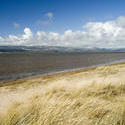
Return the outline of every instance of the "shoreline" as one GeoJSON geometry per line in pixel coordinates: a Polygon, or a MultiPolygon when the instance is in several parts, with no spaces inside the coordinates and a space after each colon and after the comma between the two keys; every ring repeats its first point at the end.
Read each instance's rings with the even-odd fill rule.
{"type": "MultiPolygon", "coordinates": [[[[87,122],[92,121],[90,125],[94,123],[96,118],[98,122],[98,120],[103,119],[104,122],[106,117],[110,119],[107,121],[106,125],[112,123],[112,118],[118,118],[122,120],[124,114],[119,115],[120,113],[125,111],[125,101],[124,97],[125,93],[125,62],[118,63],[109,64],[101,66],[82,69],[62,72],[54,74],[45,75],[41,77],[41,75],[22,79],[10,82],[6,84],[3,84],[3,87],[0,87],[0,120],[5,120],[5,124],[9,117],[13,121],[17,120],[17,122],[24,123],[21,119],[25,119],[27,113],[28,115],[28,119],[32,119],[34,116],[37,120],[39,114],[42,122],[48,119],[52,119],[52,115],[54,119],[54,122],[56,117],[60,120],[70,121],[73,123],[74,119],[74,115],[69,118],[69,113],[72,114],[77,113],[75,118],[80,119],[84,116],[88,118],[87,122]],[[89,115],[83,115],[87,113],[89,115]],[[68,119],[65,119],[66,115],[68,119]],[[59,117],[62,113],[61,118],[59,117]]],[[[114,122],[118,124],[118,121],[114,122]]]]}
{"type": "Polygon", "coordinates": [[[123,64],[125,63],[125,59],[122,59],[118,61],[114,61],[107,63],[99,64],[91,66],[79,68],[69,69],[67,69],[60,71],[51,72],[43,74],[40,73],[36,74],[32,73],[28,73],[28,74],[32,74],[33,75],[25,76],[24,76],[20,78],[15,78],[7,80],[1,80],[0,83],[0,87],[11,85],[12,85],[11,82],[22,81],[29,79],[40,78],[40,77],[44,78],[49,77],[53,77],[59,75],[57,76],[62,75],[66,75],[73,74],[81,72],[83,72],[95,69],[95,68],[103,66],[110,66],[119,64],[123,64]]]}

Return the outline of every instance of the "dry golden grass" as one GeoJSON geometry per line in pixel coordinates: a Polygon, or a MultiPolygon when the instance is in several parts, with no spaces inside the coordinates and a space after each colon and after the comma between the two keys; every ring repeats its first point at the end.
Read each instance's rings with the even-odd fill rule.
{"type": "Polygon", "coordinates": [[[100,67],[92,69],[93,70],[79,71],[70,73],[66,73],[52,76],[48,78],[46,77],[42,78],[40,77],[26,80],[21,82],[23,84],[14,84],[14,90],[13,85],[1,87],[2,92],[0,93],[5,93],[5,95],[10,92],[18,93],[17,96],[25,95],[26,99],[19,101],[18,98],[15,98],[12,104],[9,105],[7,112],[1,113],[0,118],[0,124],[3,125],[125,125],[125,77],[124,79],[125,73],[125,64],[116,64],[118,65],[104,66],[100,67]],[[27,92],[31,96],[25,94],[27,92]],[[6,91],[3,89],[7,89],[6,91]],[[33,90],[34,92],[30,91],[33,90]]]}

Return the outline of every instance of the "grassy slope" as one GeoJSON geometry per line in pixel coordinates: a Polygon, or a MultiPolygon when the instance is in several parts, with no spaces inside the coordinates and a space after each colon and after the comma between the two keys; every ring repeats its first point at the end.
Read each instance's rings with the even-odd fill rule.
{"type": "Polygon", "coordinates": [[[100,67],[89,70],[84,71],[80,71],[49,76],[44,77],[30,78],[22,80],[16,80],[18,81],[8,83],[8,86],[1,86],[0,90],[1,107],[0,124],[3,125],[125,125],[125,68],[125,64],[116,64],[118,65],[104,66],[100,67]]]}

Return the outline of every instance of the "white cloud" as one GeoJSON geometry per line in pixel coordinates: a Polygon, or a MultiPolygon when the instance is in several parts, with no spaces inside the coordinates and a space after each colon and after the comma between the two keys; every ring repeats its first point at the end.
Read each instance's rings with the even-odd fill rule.
{"type": "Polygon", "coordinates": [[[24,30],[24,34],[20,35],[9,35],[6,37],[0,37],[0,45],[48,45],[61,46],[80,47],[91,47],[110,48],[121,48],[125,47],[125,18],[123,15],[115,20],[103,22],[90,22],[86,23],[83,27],[84,28],[83,31],[72,31],[71,29],[67,30],[62,34],[57,33],[55,32],[51,32],[47,33],[43,31],[37,31],[34,35],[29,28],[25,28],[24,30]]]}
{"type": "Polygon", "coordinates": [[[30,39],[32,42],[33,38],[33,35],[30,29],[29,28],[25,28],[24,30],[24,34],[22,35],[16,35],[18,36],[14,35],[8,35],[8,37],[0,37],[0,45],[28,45],[29,44],[30,46],[30,39]]]}
{"type": "Polygon", "coordinates": [[[50,20],[52,18],[54,14],[51,12],[49,12],[44,15],[47,16],[50,20]]]}
{"type": "Polygon", "coordinates": [[[20,26],[20,24],[19,24],[15,22],[14,24],[13,22],[13,25],[15,28],[19,28],[20,26]]]}
{"type": "Polygon", "coordinates": [[[25,28],[24,31],[24,35],[22,36],[24,40],[30,40],[31,39],[33,35],[30,29],[29,28],[25,28]]]}
{"type": "Polygon", "coordinates": [[[43,26],[41,25],[45,26],[48,26],[50,23],[51,25],[52,19],[54,15],[52,12],[49,12],[44,15],[44,16],[48,18],[44,20],[39,20],[35,23],[39,26],[43,26]]]}

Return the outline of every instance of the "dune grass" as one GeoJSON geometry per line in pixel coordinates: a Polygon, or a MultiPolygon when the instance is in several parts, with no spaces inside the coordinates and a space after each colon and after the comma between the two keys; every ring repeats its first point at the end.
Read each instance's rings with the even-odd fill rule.
{"type": "MultiPolygon", "coordinates": [[[[103,83],[99,83],[93,82],[91,84],[79,85],[69,85],[63,84],[57,85],[59,84],[53,84],[46,88],[46,91],[42,93],[37,93],[31,96],[31,98],[25,102],[21,102],[15,101],[11,107],[9,108],[8,112],[0,116],[0,125],[125,125],[125,82],[113,83],[104,83],[104,81],[101,82],[103,83]]],[[[113,71],[109,71],[110,67],[108,69],[106,66],[106,70],[100,68],[96,69],[96,72],[100,73],[102,75],[106,74],[109,75],[116,73],[117,69],[110,69],[113,71]]]]}
{"type": "Polygon", "coordinates": [[[24,104],[19,103],[17,102],[16,101],[8,111],[8,113],[3,116],[2,117],[1,124],[6,125],[59,125],[83,125],[81,124],[90,125],[125,125],[125,84],[113,85],[109,84],[103,85],[98,85],[95,83],[91,85],[78,88],[68,88],[65,86],[52,86],[54,87],[48,89],[43,95],[35,95],[30,99],[28,103],[24,104]]]}

